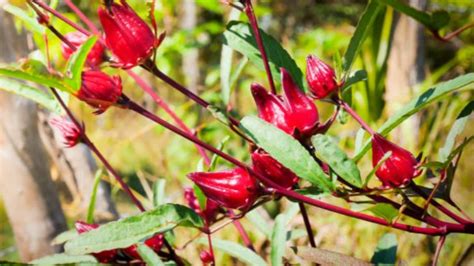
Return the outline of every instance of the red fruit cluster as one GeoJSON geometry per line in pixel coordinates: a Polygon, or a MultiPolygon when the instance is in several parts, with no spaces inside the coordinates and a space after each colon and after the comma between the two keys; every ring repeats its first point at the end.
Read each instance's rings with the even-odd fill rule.
{"type": "Polygon", "coordinates": [[[264,87],[255,83],[251,86],[252,93],[255,100],[260,118],[274,125],[287,133],[297,137],[310,136],[316,132],[319,121],[319,117],[317,108],[313,101],[300,90],[293,80],[290,75],[285,69],[281,68],[282,84],[284,96],[276,95],[267,91],[264,87]]]}
{"type": "Polygon", "coordinates": [[[49,121],[50,125],[57,129],[60,132],[63,139],[63,142],[66,147],[72,147],[76,145],[76,144],[80,142],[82,135],[82,129],[76,126],[77,125],[65,117],[55,117],[49,121]]]}
{"type": "Polygon", "coordinates": [[[125,0],[121,0],[119,4],[113,2],[105,8],[99,8],[98,13],[105,35],[105,41],[107,46],[117,58],[121,67],[128,68],[138,65],[150,57],[154,50],[159,44],[159,40],[156,39],[151,29],[135,12],[126,2],[125,0]]]}
{"type": "Polygon", "coordinates": [[[374,168],[382,160],[386,153],[391,152],[391,156],[387,160],[383,162],[377,170],[376,175],[382,183],[384,187],[390,188],[399,187],[407,184],[414,178],[420,174],[420,173],[417,169],[419,163],[412,154],[408,151],[387,140],[378,134],[374,134],[372,140],[372,146],[373,156],[372,161],[374,168]]]}
{"type": "Polygon", "coordinates": [[[184,192],[184,196],[187,202],[189,207],[195,211],[198,214],[205,220],[207,224],[211,224],[215,219],[218,213],[219,209],[219,204],[212,200],[208,198],[206,200],[205,208],[203,211],[201,208],[198,200],[192,188],[186,188],[184,192]]]}
{"type": "MultiPolygon", "coordinates": [[[[100,263],[111,263],[116,261],[119,257],[123,259],[132,260],[141,260],[141,257],[137,251],[137,245],[133,245],[123,249],[117,249],[104,251],[97,253],[91,253],[100,263]],[[122,254],[126,254],[126,258],[123,258],[122,254]]],[[[164,241],[163,235],[156,235],[144,241],[144,245],[145,244],[156,252],[160,251],[164,241]]],[[[80,234],[94,230],[100,226],[97,224],[89,224],[78,220],[75,224],[76,231],[80,234]]]]}
{"type": "Polygon", "coordinates": [[[188,176],[203,192],[208,198],[226,208],[233,209],[238,209],[244,211],[249,209],[253,205],[259,194],[259,188],[256,179],[248,173],[245,169],[240,168],[236,168],[232,170],[215,172],[197,172],[189,174],[188,176]]]}

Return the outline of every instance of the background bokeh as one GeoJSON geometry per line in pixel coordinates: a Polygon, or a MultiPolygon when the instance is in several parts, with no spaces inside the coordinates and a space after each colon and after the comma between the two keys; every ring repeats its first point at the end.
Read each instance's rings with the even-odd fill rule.
{"type": "MultiPolygon", "coordinates": [[[[129,112],[114,108],[99,116],[92,115],[90,107],[71,99],[71,107],[84,121],[91,138],[132,187],[146,198],[144,183],[151,184],[160,178],[166,179],[166,201],[184,203],[183,188],[191,185],[185,174],[196,170],[200,158],[194,146],[181,138],[129,112]]],[[[182,24],[185,1],[157,1],[156,16],[160,30],[166,31],[167,37],[158,50],[157,63],[162,71],[189,85],[196,85],[195,90],[206,99],[222,107],[219,76],[222,33],[225,29],[229,8],[215,1],[201,0],[194,1],[197,22],[190,28],[183,28],[182,24]],[[197,65],[190,65],[186,58],[198,52],[197,65]]],[[[305,69],[305,59],[308,54],[314,54],[330,63],[336,54],[343,54],[367,1],[355,0],[328,1],[298,0],[259,1],[256,10],[262,28],[282,43],[301,68],[305,69]]],[[[386,232],[395,232],[399,243],[398,261],[407,265],[427,265],[434,252],[437,238],[404,233],[312,208],[310,214],[319,247],[335,251],[366,260],[370,260],[378,240],[386,232]]],[[[403,102],[385,98],[387,65],[377,62],[377,57],[389,40],[380,31],[394,27],[394,23],[386,20],[386,16],[398,16],[386,9],[378,20],[379,27],[370,33],[354,69],[365,69],[369,75],[369,81],[358,83],[352,90],[352,101],[355,109],[376,128],[390,116],[385,106],[402,106],[403,102]]],[[[473,100],[472,92],[462,92],[438,102],[419,114],[420,125],[391,134],[392,138],[417,154],[421,152],[430,159],[435,160],[453,121],[468,100],[473,100]]],[[[442,43],[434,39],[428,31],[424,35],[424,71],[426,79],[412,88],[413,95],[440,81],[474,71],[474,35],[471,29],[449,43],[442,43]]],[[[147,79],[157,90],[160,96],[168,102],[186,124],[197,129],[199,137],[216,146],[227,136],[231,136],[225,148],[227,152],[245,161],[249,161],[248,149],[245,144],[206,112],[201,110],[184,97],[140,69],[134,69],[136,73],[147,79]]],[[[461,160],[452,191],[453,200],[470,215],[474,216],[473,195],[474,183],[472,179],[474,146],[468,145],[461,160]]],[[[248,62],[235,85],[231,98],[232,111],[237,117],[256,112],[249,89],[251,81],[266,84],[265,73],[248,62]]],[[[474,19],[474,8],[471,1],[431,0],[427,10],[445,9],[451,13],[452,19],[445,31],[449,32],[474,19]]],[[[441,255],[440,265],[453,265],[474,241],[474,236],[450,235],[441,255]]],[[[19,260],[10,225],[0,200],[0,260],[19,260]]],[[[342,117],[347,123],[337,123],[329,132],[349,154],[353,153],[358,126],[350,119],[342,117]]],[[[144,94],[132,80],[121,73],[126,94],[143,103],[147,108],[168,119],[167,115],[155,105],[150,97],[144,94]]],[[[112,195],[122,216],[130,215],[137,212],[112,180],[112,195]]],[[[258,250],[268,251],[268,240],[248,219],[242,219],[258,250]]],[[[77,211],[77,201],[63,197],[62,204],[70,224],[79,219],[84,219],[84,214],[77,211]]],[[[96,12],[99,1],[83,1],[73,1],[99,26],[96,12]]],[[[270,219],[286,209],[288,202],[284,200],[278,203],[268,204],[263,209],[270,219]]],[[[231,226],[216,234],[219,238],[240,241],[231,226]]],[[[141,16],[146,17],[146,1],[130,0],[129,2],[141,16]]],[[[330,105],[318,102],[322,118],[328,117],[333,110],[330,105]]],[[[371,171],[370,155],[359,163],[364,175],[371,171]]],[[[52,59],[60,68],[64,63],[59,52],[52,52],[52,59]]],[[[60,4],[59,10],[74,20],[78,20],[65,5],[60,4]]],[[[59,41],[50,35],[50,50],[58,51],[59,41]]],[[[462,136],[474,135],[471,118],[462,136]]],[[[53,21],[63,33],[73,30],[59,21],[53,21]]],[[[291,223],[292,228],[304,229],[302,220],[296,218],[291,223]]],[[[218,252],[217,261],[238,263],[218,252]]],[[[189,248],[182,253],[197,256],[195,248],[189,248]]],[[[332,200],[342,206],[351,207],[341,200],[332,200]]],[[[226,163],[219,160],[219,168],[227,168],[226,163]]],[[[241,59],[239,54],[234,61],[236,68],[241,59]]],[[[23,8],[23,1],[10,1],[23,8]]]]}

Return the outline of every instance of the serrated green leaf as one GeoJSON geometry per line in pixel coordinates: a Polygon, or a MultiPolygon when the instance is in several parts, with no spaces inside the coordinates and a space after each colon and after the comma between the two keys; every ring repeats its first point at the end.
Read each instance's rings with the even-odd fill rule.
{"type": "Polygon", "coordinates": [[[65,79],[65,82],[72,88],[74,92],[79,91],[81,84],[82,71],[87,60],[87,56],[95,44],[97,40],[97,36],[92,36],[79,47],[72,55],[68,60],[66,70],[69,77],[65,79]]]}
{"type": "Polygon", "coordinates": [[[34,101],[49,110],[57,114],[61,114],[62,110],[61,107],[56,100],[51,94],[36,88],[27,85],[15,80],[7,78],[0,77],[0,89],[12,93],[16,94],[34,101]]]}
{"type": "Polygon", "coordinates": [[[360,188],[362,184],[360,172],[356,164],[347,156],[345,152],[341,149],[326,135],[318,134],[311,138],[312,143],[315,148],[317,157],[328,164],[335,173],[339,175],[342,179],[355,186],[360,188]]]}
{"type": "Polygon", "coordinates": [[[241,120],[241,127],[256,144],[268,153],[275,159],[287,168],[291,170],[299,177],[308,181],[315,186],[326,192],[334,191],[335,187],[327,175],[326,175],[307,150],[295,139],[281,130],[259,118],[251,116],[247,116],[241,120]]]}
{"type": "Polygon", "coordinates": [[[376,216],[384,219],[388,222],[392,222],[393,219],[397,217],[399,213],[397,209],[395,209],[392,205],[385,203],[379,203],[365,210],[371,212],[376,216]]]}
{"type": "Polygon", "coordinates": [[[199,228],[204,226],[203,220],[192,210],[184,206],[175,204],[164,204],[153,210],[145,212],[135,216],[128,217],[118,221],[108,223],[96,229],[80,235],[76,238],[66,243],[65,248],[66,253],[74,255],[88,254],[118,248],[124,248],[150,237],[158,233],[162,233],[170,230],[178,226],[191,227],[199,228]]]}
{"type": "MultiPolygon", "coordinates": [[[[411,101],[403,107],[381,126],[378,131],[381,135],[385,136],[394,128],[410,117],[430,104],[455,91],[465,88],[470,90],[474,89],[474,86],[470,85],[474,82],[474,73],[469,73],[445,82],[438,84],[422,93],[422,94],[411,101]]],[[[365,143],[363,148],[354,156],[354,161],[358,162],[369,149],[370,145],[370,140],[365,143]]]]}
{"type": "Polygon", "coordinates": [[[147,265],[159,266],[163,266],[165,265],[161,260],[159,256],[157,255],[155,251],[146,245],[140,243],[138,244],[137,245],[137,250],[140,256],[147,265]]]}
{"type": "Polygon", "coordinates": [[[273,228],[271,238],[271,255],[270,253],[271,260],[271,264],[274,266],[283,265],[283,257],[285,252],[286,242],[286,237],[287,233],[285,229],[285,226],[287,222],[287,217],[283,214],[279,214],[276,218],[273,228]]]}
{"type": "Polygon", "coordinates": [[[166,180],[161,178],[160,178],[153,184],[153,206],[156,207],[157,207],[164,204],[165,198],[165,192],[166,180]]]}
{"type": "MultiPolygon", "coordinates": [[[[213,238],[212,241],[213,247],[229,255],[238,259],[243,262],[253,266],[266,266],[267,264],[260,256],[246,247],[231,241],[221,240],[222,239],[213,238]]],[[[201,244],[207,244],[208,242],[207,238],[201,238],[197,241],[201,244]]]]}
{"type": "Polygon", "coordinates": [[[91,195],[87,213],[87,220],[86,218],[87,223],[93,223],[94,221],[94,212],[95,208],[96,200],[97,193],[101,178],[103,171],[104,170],[100,169],[96,172],[94,179],[93,188],[91,195]]]}
{"type": "Polygon", "coordinates": [[[344,79],[348,76],[351,71],[351,69],[356,57],[362,46],[362,45],[366,38],[368,33],[370,30],[375,19],[380,11],[382,6],[375,0],[371,0],[367,6],[359,21],[355,31],[351,39],[347,50],[344,55],[343,60],[344,79]]]}
{"type": "MultiPolygon", "coordinates": [[[[260,31],[269,60],[273,78],[276,81],[280,81],[280,67],[285,68],[291,75],[300,88],[307,90],[307,86],[302,72],[299,68],[296,63],[286,50],[282,47],[280,43],[260,29],[260,31]]],[[[263,70],[264,66],[262,60],[259,50],[252,33],[250,25],[246,23],[235,21],[233,21],[228,24],[227,29],[224,33],[224,43],[245,56],[249,58],[250,61],[263,70]]]]}
{"type": "Polygon", "coordinates": [[[456,120],[452,125],[449,133],[446,139],[444,146],[440,149],[439,153],[438,160],[442,162],[446,162],[447,161],[452,150],[454,146],[457,136],[462,133],[470,117],[474,110],[474,101],[471,101],[465,106],[459,115],[456,120]]]}
{"type": "Polygon", "coordinates": [[[33,59],[29,59],[23,62],[19,67],[11,65],[0,65],[0,76],[34,82],[39,85],[42,85],[46,87],[53,87],[66,92],[72,92],[72,89],[64,84],[62,78],[56,75],[49,73],[46,66],[42,62],[33,59]]]}
{"type": "Polygon", "coordinates": [[[94,265],[97,263],[98,266],[97,260],[92,256],[88,255],[70,255],[63,253],[59,253],[61,254],[56,254],[37,259],[30,262],[31,264],[38,265],[53,265],[62,264],[83,263],[88,263],[88,265],[94,265]]]}
{"type": "Polygon", "coordinates": [[[396,264],[397,242],[397,238],[395,234],[390,233],[382,236],[382,237],[379,241],[371,261],[373,263],[376,265],[394,265],[396,264]]]}

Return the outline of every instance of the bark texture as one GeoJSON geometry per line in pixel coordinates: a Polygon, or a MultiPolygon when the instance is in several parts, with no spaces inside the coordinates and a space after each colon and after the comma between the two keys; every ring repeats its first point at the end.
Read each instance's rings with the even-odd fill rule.
{"type": "MultiPolygon", "coordinates": [[[[48,157],[44,149],[39,135],[37,123],[37,107],[33,102],[4,92],[0,92],[0,191],[10,223],[13,228],[17,247],[22,260],[29,261],[55,252],[59,249],[50,245],[51,240],[58,234],[67,229],[66,223],[49,170],[48,157]]],[[[4,41],[0,42],[0,61],[7,62],[15,61],[27,54],[28,50],[26,36],[17,34],[11,17],[0,8],[0,34],[4,41]]]]}

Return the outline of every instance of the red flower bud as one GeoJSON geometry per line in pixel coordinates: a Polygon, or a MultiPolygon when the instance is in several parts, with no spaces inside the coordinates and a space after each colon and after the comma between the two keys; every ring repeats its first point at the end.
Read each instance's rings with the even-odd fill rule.
{"type": "Polygon", "coordinates": [[[80,90],[74,95],[81,100],[87,103],[91,106],[97,109],[96,113],[99,114],[105,112],[107,108],[116,103],[120,97],[122,93],[122,87],[121,80],[119,76],[109,76],[102,72],[89,70],[91,71],[84,71],[82,74],[82,82],[80,90]]]}
{"type": "Polygon", "coordinates": [[[208,197],[206,200],[206,206],[204,211],[202,211],[199,203],[192,188],[186,188],[184,192],[184,196],[187,202],[189,207],[202,217],[203,217],[208,224],[212,223],[215,219],[218,213],[219,208],[219,204],[214,201],[209,199],[208,197]]]}
{"type": "Polygon", "coordinates": [[[200,258],[203,264],[208,264],[212,263],[214,259],[211,253],[207,251],[201,251],[200,254],[200,258]]]}
{"type": "Polygon", "coordinates": [[[138,65],[150,57],[155,47],[159,46],[159,42],[155,37],[151,29],[135,12],[124,0],[120,0],[121,4],[112,3],[109,8],[99,8],[98,14],[105,33],[105,40],[107,46],[117,58],[123,68],[129,68],[138,65]]]}
{"type": "Polygon", "coordinates": [[[373,152],[372,163],[374,167],[376,166],[386,153],[391,152],[391,156],[383,163],[381,165],[376,172],[376,176],[380,179],[384,187],[399,187],[408,183],[415,177],[421,173],[417,170],[418,162],[410,152],[402,148],[387,140],[378,134],[374,134],[372,140],[372,148],[373,152]]]}
{"type": "Polygon", "coordinates": [[[50,125],[56,128],[62,134],[63,142],[66,147],[72,147],[76,145],[76,144],[80,142],[82,134],[82,129],[77,127],[76,124],[71,121],[65,117],[55,117],[49,121],[50,125]]]}
{"type": "MultiPolygon", "coordinates": [[[[162,246],[164,242],[164,238],[162,234],[158,234],[148,239],[144,242],[145,245],[149,247],[156,252],[160,251],[162,246]]],[[[123,248],[123,252],[129,257],[133,259],[141,260],[142,259],[140,255],[137,250],[137,245],[133,245],[129,247],[124,249],[123,248]]]]}
{"type": "MultiPolygon", "coordinates": [[[[87,59],[89,66],[94,67],[99,66],[104,60],[104,56],[105,48],[100,42],[96,42],[95,44],[89,53],[87,59]]],[[[81,46],[89,37],[80,32],[71,32],[64,36],[70,44],[74,45],[77,48],[81,46]]],[[[69,45],[63,42],[61,45],[61,51],[63,56],[67,61],[71,55],[76,51],[69,46],[69,45]]]]}
{"type": "Polygon", "coordinates": [[[268,177],[273,181],[281,186],[286,188],[290,188],[298,182],[298,178],[292,171],[285,167],[272,157],[268,154],[261,150],[257,150],[252,153],[252,158],[253,168],[256,172],[268,177]]]}
{"type": "Polygon", "coordinates": [[[255,201],[259,194],[257,182],[247,171],[241,168],[237,168],[232,170],[208,173],[204,172],[198,172],[189,174],[188,177],[197,184],[208,198],[216,202],[226,208],[243,210],[247,210],[255,201]]]}
{"type": "Polygon", "coordinates": [[[251,88],[253,96],[255,100],[260,118],[276,126],[287,133],[296,137],[303,136],[309,136],[315,133],[319,122],[319,117],[317,108],[310,98],[305,95],[297,86],[289,74],[285,69],[281,68],[282,82],[284,93],[284,97],[273,94],[267,91],[259,84],[252,84],[251,88]]]}
{"type": "MultiPolygon", "coordinates": [[[[109,263],[114,261],[118,254],[117,250],[108,250],[97,253],[92,253],[93,256],[101,263],[109,263]]],[[[97,224],[89,224],[81,221],[77,221],[75,224],[76,231],[80,234],[93,230],[99,227],[99,225],[97,224]]]]}
{"type": "Polygon", "coordinates": [[[316,57],[311,55],[307,57],[307,71],[306,75],[307,81],[312,92],[316,99],[320,99],[324,98],[333,93],[339,88],[339,86],[336,81],[336,77],[334,69],[316,57]]]}

